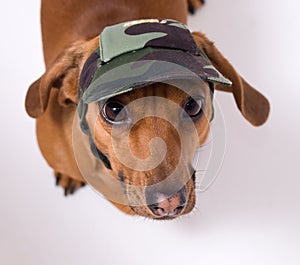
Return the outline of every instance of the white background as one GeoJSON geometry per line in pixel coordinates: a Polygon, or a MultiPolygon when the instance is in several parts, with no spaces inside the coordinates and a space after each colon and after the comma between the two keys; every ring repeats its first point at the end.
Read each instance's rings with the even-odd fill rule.
{"type": "Polygon", "coordinates": [[[158,264],[221,265],[300,264],[300,175],[299,171],[300,125],[299,51],[300,35],[299,1],[257,0],[250,1],[232,0],[207,0],[207,5],[188,21],[191,29],[205,32],[216,44],[243,76],[269,98],[272,108],[269,120],[263,127],[255,128],[248,124],[239,113],[230,94],[216,93],[225,117],[227,133],[225,160],[218,178],[208,191],[199,194],[197,208],[190,216],[173,221],[157,222],[125,216],[88,187],[80,191],[74,196],[65,198],[61,189],[55,188],[52,173],[38,150],[35,134],[35,122],[27,116],[24,110],[24,101],[27,87],[44,72],[39,21],[39,0],[29,1],[2,1],[0,21],[1,45],[0,53],[1,93],[1,137],[0,232],[0,263],[7,265],[15,264],[30,265],[99,264],[103,265],[122,264],[158,264]]]}

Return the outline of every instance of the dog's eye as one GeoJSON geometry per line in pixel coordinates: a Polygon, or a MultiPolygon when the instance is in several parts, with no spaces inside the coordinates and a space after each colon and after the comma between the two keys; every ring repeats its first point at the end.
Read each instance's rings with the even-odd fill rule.
{"type": "Polygon", "coordinates": [[[198,117],[203,113],[204,105],[204,98],[200,96],[196,96],[198,97],[190,97],[187,101],[184,106],[185,113],[189,115],[189,117],[193,118],[197,118],[198,117]]]}
{"type": "Polygon", "coordinates": [[[120,123],[126,121],[128,118],[127,112],[124,105],[121,103],[117,101],[109,101],[105,103],[102,109],[102,113],[104,118],[108,121],[114,123],[120,123]]]}

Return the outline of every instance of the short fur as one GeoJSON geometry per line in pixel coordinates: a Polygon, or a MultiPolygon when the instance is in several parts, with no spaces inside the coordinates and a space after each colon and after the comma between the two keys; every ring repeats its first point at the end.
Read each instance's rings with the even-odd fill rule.
{"type": "MultiPolygon", "coordinates": [[[[83,185],[85,181],[78,168],[74,155],[72,144],[72,125],[78,99],[77,92],[79,77],[85,61],[97,46],[99,39],[99,34],[105,26],[131,20],[149,18],[166,18],[173,19],[186,23],[188,10],[193,12],[202,5],[204,1],[194,0],[162,0],[158,1],[148,0],[85,0],[42,0],[41,13],[43,47],[46,70],[42,76],[30,86],[26,99],[26,109],[29,115],[37,119],[37,135],[39,146],[49,165],[53,168],[59,185],[65,188],[65,194],[72,193],[83,185]]],[[[97,121],[95,129],[95,138],[97,147],[109,157],[113,169],[112,173],[117,179],[121,171],[124,177],[122,181],[146,186],[162,179],[176,167],[180,150],[177,137],[172,131],[173,127],[161,120],[146,119],[130,133],[131,148],[134,154],[143,160],[149,153],[149,146],[143,143],[149,141],[154,137],[159,137],[164,140],[169,151],[161,165],[150,172],[143,172],[133,171],[123,165],[114,157],[110,137],[110,129],[103,119],[94,117],[97,121]]],[[[269,104],[267,99],[245,81],[203,33],[195,32],[193,36],[198,46],[204,50],[214,65],[222,74],[233,82],[232,87],[226,87],[218,84],[215,89],[233,93],[237,105],[244,117],[251,123],[256,126],[263,124],[267,119],[269,111],[269,104]]],[[[135,99],[150,95],[159,95],[180,104],[188,95],[173,87],[158,83],[118,97],[128,103],[135,99]]],[[[209,121],[203,116],[196,124],[199,140],[198,144],[191,145],[185,158],[187,162],[182,168],[183,175],[191,174],[189,168],[194,152],[206,140],[209,130],[209,121]]],[[[133,207],[112,202],[117,207],[127,214],[137,214],[152,218],[156,218],[146,205],[133,207]]],[[[187,205],[181,214],[189,213],[193,208],[195,203],[194,180],[191,178],[186,185],[187,195],[187,205]]],[[[207,107],[206,118],[212,116],[211,106],[207,107]]],[[[209,94],[205,102],[209,105],[210,99],[209,94]]]]}

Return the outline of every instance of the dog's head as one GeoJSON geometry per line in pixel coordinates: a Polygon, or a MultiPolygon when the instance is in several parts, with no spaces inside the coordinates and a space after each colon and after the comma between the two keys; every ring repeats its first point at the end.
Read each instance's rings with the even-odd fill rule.
{"type": "MultiPolygon", "coordinates": [[[[119,208],[126,212],[156,219],[170,219],[190,212],[195,204],[195,170],[192,165],[193,158],[196,151],[205,141],[209,132],[209,123],[213,117],[212,97],[214,89],[232,92],[243,116],[254,125],[261,125],[267,118],[269,110],[268,100],[241,78],[230,64],[204,35],[200,33],[189,34],[182,24],[163,21],[143,21],[142,29],[147,23],[151,26],[147,33],[157,34],[154,39],[152,34],[145,42],[145,34],[142,38],[116,40],[107,32],[101,36],[100,49],[97,38],[85,43],[78,43],[65,51],[40,79],[31,86],[27,95],[26,104],[28,113],[35,118],[43,114],[47,106],[51,87],[56,87],[60,89],[57,101],[60,105],[78,104],[79,121],[76,128],[81,127],[87,140],[85,144],[92,155],[87,155],[92,161],[96,157],[101,166],[84,166],[96,171],[100,169],[98,186],[100,191],[119,208]],[[232,80],[232,87],[228,86],[231,82],[222,75],[232,80]],[[171,28],[171,32],[163,33],[171,28]]],[[[140,23],[127,23],[127,33],[140,36],[140,23]]],[[[95,183],[95,174],[84,174],[90,184],[95,183]]]]}

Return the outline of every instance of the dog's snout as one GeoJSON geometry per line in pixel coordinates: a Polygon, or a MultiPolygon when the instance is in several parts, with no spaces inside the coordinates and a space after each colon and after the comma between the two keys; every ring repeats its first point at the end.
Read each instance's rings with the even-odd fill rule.
{"type": "Polygon", "coordinates": [[[148,206],[149,208],[155,216],[162,218],[163,217],[175,217],[179,215],[184,209],[186,205],[186,190],[187,189],[183,188],[181,190],[169,197],[168,198],[165,194],[157,192],[153,195],[148,195],[148,198],[155,198],[156,203],[149,204],[148,206]]]}

